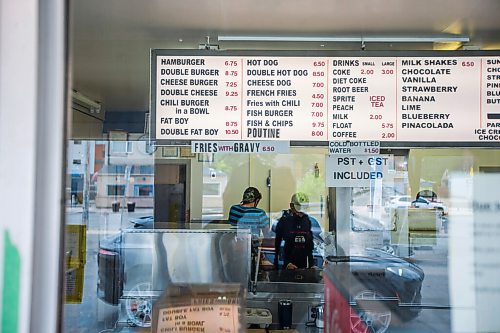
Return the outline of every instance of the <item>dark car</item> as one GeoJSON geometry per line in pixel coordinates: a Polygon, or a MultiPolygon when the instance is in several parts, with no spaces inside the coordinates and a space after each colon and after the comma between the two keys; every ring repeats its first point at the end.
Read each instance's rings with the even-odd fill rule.
{"type": "Polygon", "coordinates": [[[367,332],[382,333],[386,331],[390,325],[408,321],[418,316],[421,310],[421,288],[425,276],[423,270],[416,265],[379,249],[367,249],[363,255],[349,256],[337,256],[327,257],[327,264],[326,275],[350,306],[350,323],[352,332],[367,332]]]}
{"type": "MultiPolygon", "coordinates": [[[[137,293],[138,297],[127,297],[125,306],[127,311],[127,315],[131,323],[136,326],[149,327],[151,323],[152,309],[152,298],[139,295],[141,292],[147,292],[151,287],[151,255],[150,251],[140,244],[140,242],[127,244],[123,247],[124,237],[124,232],[121,232],[103,239],[99,242],[98,263],[98,271],[97,294],[99,299],[109,304],[118,305],[125,292],[130,294],[137,293]]],[[[153,216],[144,216],[138,218],[130,219],[131,225],[125,232],[144,229],[154,229],[154,220],[153,216]]],[[[126,238],[130,240],[134,240],[134,238],[126,238]]]]}

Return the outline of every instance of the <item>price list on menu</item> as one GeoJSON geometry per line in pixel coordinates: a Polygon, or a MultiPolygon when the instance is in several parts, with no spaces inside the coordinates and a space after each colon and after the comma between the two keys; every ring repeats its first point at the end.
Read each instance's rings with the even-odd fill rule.
{"type": "Polygon", "coordinates": [[[385,140],[394,141],[396,137],[397,125],[396,108],[397,104],[396,79],[397,75],[396,58],[385,58],[375,57],[358,59],[350,58],[339,58],[330,60],[332,64],[331,75],[329,79],[332,93],[330,110],[331,126],[332,130],[329,140],[385,140]]]}
{"type": "Polygon", "coordinates": [[[152,98],[155,138],[158,142],[177,140],[264,140],[287,141],[342,141],[369,140],[392,141],[500,141],[500,56],[388,57],[241,56],[193,56],[157,55],[152,73],[152,98]]]}
{"type": "Polygon", "coordinates": [[[328,92],[325,80],[327,76],[327,60],[323,58],[302,58],[289,57],[285,58],[248,58],[244,60],[244,77],[242,90],[244,94],[242,109],[242,119],[243,137],[248,139],[315,140],[326,140],[328,128],[327,126],[328,116],[326,109],[328,92]]]}

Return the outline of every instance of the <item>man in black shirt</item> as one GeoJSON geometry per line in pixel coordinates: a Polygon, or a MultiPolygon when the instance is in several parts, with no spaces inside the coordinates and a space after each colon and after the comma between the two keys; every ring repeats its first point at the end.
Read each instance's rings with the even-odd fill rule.
{"type": "Polygon", "coordinates": [[[282,240],[284,240],[284,248],[283,259],[284,263],[283,268],[289,269],[304,268],[309,268],[314,266],[312,251],[314,246],[313,239],[313,235],[311,229],[311,222],[308,215],[303,211],[307,206],[309,202],[307,195],[299,192],[294,194],[291,199],[289,210],[284,212],[276,226],[275,251],[276,254],[274,262],[275,268],[279,268],[278,261],[282,240]]]}

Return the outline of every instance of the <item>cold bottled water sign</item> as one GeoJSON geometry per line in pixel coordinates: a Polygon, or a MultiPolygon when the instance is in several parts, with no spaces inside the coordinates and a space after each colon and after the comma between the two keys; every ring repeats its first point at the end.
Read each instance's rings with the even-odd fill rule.
{"type": "Polygon", "coordinates": [[[332,155],[372,155],[380,153],[380,141],[329,141],[329,154],[332,155]]]}

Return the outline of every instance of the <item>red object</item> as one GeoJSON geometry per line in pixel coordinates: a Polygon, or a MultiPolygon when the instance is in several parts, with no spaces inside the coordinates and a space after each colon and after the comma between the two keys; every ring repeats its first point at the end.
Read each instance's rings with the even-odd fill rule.
{"type": "Polygon", "coordinates": [[[325,322],[324,333],[335,333],[366,332],[366,326],[361,321],[356,311],[349,306],[349,293],[342,288],[344,287],[335,285],[335,278],[332,272],[332,267],[328,267],[324,269],[325,299],[325,309],[324,314],[325,322]],[[355,332],[351,330],[351,323],[357,323],[355,332]]]}

